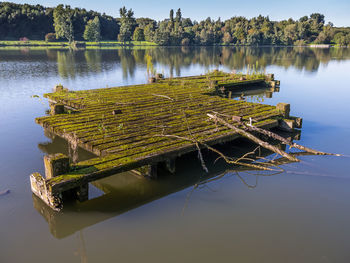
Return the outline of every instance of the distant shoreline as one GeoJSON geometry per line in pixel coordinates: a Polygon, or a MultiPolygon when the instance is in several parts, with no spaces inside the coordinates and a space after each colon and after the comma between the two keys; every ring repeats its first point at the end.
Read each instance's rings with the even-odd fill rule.
{"type": "MultiPolygon", "coordinates": [[[[15,41],[0,40],[0,47],[44,47],[65,48],[69,48],[72,46],[67,42],[49,42],[37,40],[21,41],[15,41]]],[[[76,43],[82,43],[84,46],[89,47],[113,47],[136,46],[157,46],[157,44],[153,43],[153,42],[141,41],[132,41],[128,43],[124,43],[116,41],[109,41],[93,42],[79,41],[76,43]]]]}
{"type": "MultiPolygon", "coordinates": [[[[205,45],[189,45],[185,46],[181,45],[167,45],[161,46],[156,44],[156,43],[144,41],[132,41],[124,43],[117,41],[111,41],[91,42],[80,41],[76,42],[83,45],[82,49],[104,49],[108,48],[112,49],[116,48],[133,47],[215,47],[213,46],[222,47],[299,47],[322,48],[329,48],[333,47],[340,48],[346,48],[346,46],[342,46],[331,44],[318,44],[296,45],[232,45],[223,44],[205,45]]],[[[19,48],[17,47],[52,48],[62,48],[67,49],[72,47],[68,42],[49,42],[37,40],[21,41],[14,41],[0,40],[0,47],[3,48],[10,47],[8,48],[14,47],[19,48]]]]}

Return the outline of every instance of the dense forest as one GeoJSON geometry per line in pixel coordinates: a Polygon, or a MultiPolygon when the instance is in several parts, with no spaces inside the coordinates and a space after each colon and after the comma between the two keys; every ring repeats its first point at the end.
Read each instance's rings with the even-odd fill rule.
{"type": "Polygon", "coordinates": [[[324,15],[315,12],[309,16],[304,16],[297,20],[290,19],[281,21],[271,21],[268,17],[260,16],[249,19],[240,16],[236,16],[224,21],[208,18],[199,22],[183,17],[180,8],[175,12],[171,9],[167,18],[160,22],[149,18],[135,18],[132,9],[120,8],[120,17],[116,18],[93,11],[88,11],[84,9],[60,5],[54,8],[48,8],[40,5],[16,4],[8,2],[0,2],[0,40],[17,40],[22,39],[54,41],[59,40],[86,40],[90,41],[117,40],[125,43],[131,41],[147,41],[154,42],[160,45],[214,45],[218,44],[233,45],[303,45],[311,43],[320,44],[329,44],[350,45],[350,28],[337,28],[330,22],[326,24],[324,15]]]}

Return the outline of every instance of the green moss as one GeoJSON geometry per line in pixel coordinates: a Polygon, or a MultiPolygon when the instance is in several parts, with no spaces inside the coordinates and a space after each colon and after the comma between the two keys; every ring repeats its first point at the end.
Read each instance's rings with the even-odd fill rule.
{"type": "Polygon", "coordinates": [[[162,134],[168,134],[186,137],[191,137],[204,142],[215,140],[234,134],[231,130],[209,121],[206,114],[214,111],[231,116],[235,115],[243,116],[244,121],[251,117],[257,121],[256,125],[270,124],[271,120],[265,120],[279,115],[274,106],[231,100],[211,95],[218,86],[223,87],[242,86],[254,83],[264,83],[264,78],[258,75],[250,76],[244,76],[245,80],[239,80],[243,75],[234,75],[218,71],[214,71],[205,75],[181,78],[161,79],[157,83],[91,90],[49,93],[43,96],[54,101],[79,109],[79,113],[58,115],[36,118],[36,122],[51,131],[63,137],[75,140],[80,146],[97,154],[105,156],[85,161],[74,165],[68,174],[56,177],[47,181],[51,185],[82,179],[85,175],[118,167],[125,168],[144,165],[144,159],[158,158],[172,151],[182,151],[194,145],[191,141],[158,136],[162,134]],[[121,110],[121,114],[113,115],[112,110],[121,110]],[[191,129],[191,135],[187,132],[191,129]]]}

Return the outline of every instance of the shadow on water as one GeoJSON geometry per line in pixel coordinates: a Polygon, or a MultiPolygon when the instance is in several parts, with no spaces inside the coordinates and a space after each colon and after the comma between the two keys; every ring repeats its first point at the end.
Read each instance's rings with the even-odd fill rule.
{"type": "MultiPolygon", "coordinates": [[[[257,186],[258,176],[268,176],[273,174],[255,170],[250,168],[229,165],[221,159],[217,160],[217,154],[203,149],[204,160],[209,172],[204,171],[198,158],[198,153],[194,152],[180,157],[176,159],[176,172],[172,175],[160,166],[157,180],[152,180],[141,177],[132,172],[121,173],[113,176],[96,181],[89,185],[90,190],[98,189],[102,194],[82,203],[75,201],[66,204],[62,212],[55,212],[34,195],[32,195],[34,208],[45,218],[49,225],[50,231],[54,237],[60,239],[71,235],[78,231],[146,204],[169,195],[183,190],[192,187],[194,191],[197,187],[205,187],[213,181],[231,175],[237,175],[247,187],[254,188],[257,186]],[[246,183],[240,174],[242,172],[256,173],[256,181],[253,186],[246,183]]],[[[215,146],[216,148],[228,156],[238,158],[247,153],[254,151],[256,145],[244,139],[240,139],[233,142],[215,146]]],[[[59,146],[62,151],[68,152],[68,143],[64,140],[56,136],[51,137],[52,143],[39,144],[39,148],[46,153],[50,153],[59,146]]],[[[271,152],[260,148],[259,156],[269,159],[272,158],[271,152]]],[[[80,149],[78,153],[84,155],[78,160],[88,158],[88,154],[84,151],[80,149]]],[[[291,138],[296,139],[300,138],[300,133],[294,134],[291,138]]],[[[285,145],[277,145],[285,150],[285,145]]],[[[291,134],[284,134],[284,136],[291,136],[291,134]]],[[[186,200],[183,205],[186,207],[186,200]]]]}

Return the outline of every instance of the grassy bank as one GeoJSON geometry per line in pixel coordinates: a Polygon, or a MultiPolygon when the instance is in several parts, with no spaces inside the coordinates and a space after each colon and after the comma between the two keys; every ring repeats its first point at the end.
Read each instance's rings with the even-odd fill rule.
{"type": "MultiPolygon", "coordinates": [[[[64,48],[68,48],[70,43],[66,42],[49,42],[43,41],[31,40],[29,41],[0,41],[0,47],[47,47],[64,48]]],[[[127,42],[126,41],[125,46],[123,42],[113,41],[103,41],[99,42],[83,42],[81,43],[85,43],[87,48],[112,47],[134,46],[155,46],[158,44],[153,43],[153,42],[141,41],[133,41],[127,42]]]]}

